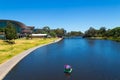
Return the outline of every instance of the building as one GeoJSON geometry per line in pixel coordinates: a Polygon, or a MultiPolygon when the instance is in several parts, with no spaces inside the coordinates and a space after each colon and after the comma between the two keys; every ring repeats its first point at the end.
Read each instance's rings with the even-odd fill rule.
{"type": "MultiPolygon", "coordinates": [[[[6,27],[8,22],[12,23],[15,27],[18,34],[18,36],[25,36],[25,34],[29,34],[33,32],[34,28],[34,26],[27,26],[23,23],[18,21],[10,20],[0,20],[0,28],[5,28],[6,27]]],[[[0,34],[1,35],[3,36],[3,34],[0,34]]]]}
{"type": "Polygon", "coordinates": [[[32,38],[38,38],[47,37],[47,34],[32,34],[32,38]]]}
{"type": "Polygon", "coordinates": [[[6,27],[8,22],[12,23],[15,27],[17,31],[17,33],[23,33],[21,34],[27,33],[31,33],[34,28],[34,26],[26,26],[25,24],[18,21],[10,20],[0,20],[0,28],[5,28],[6,27]]]}

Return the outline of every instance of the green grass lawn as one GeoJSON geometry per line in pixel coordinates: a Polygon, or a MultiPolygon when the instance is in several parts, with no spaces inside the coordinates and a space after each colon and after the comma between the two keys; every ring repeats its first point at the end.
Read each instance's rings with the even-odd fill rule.
{"type": "Polygon", "coordinates": [[[30,48],[40,45],[47,44],[54,41],[55,40],[59,39],[57,38],[45,38],[47,39],[39,38],[34,38],[32,39],[27,40],[25,39],[19,39],[15,40],[15,44],[9,44],[5,42],[2,40],[0,40],[0,64],[6,61],[14,56],[15,56],[20,53],[30,48]]]}

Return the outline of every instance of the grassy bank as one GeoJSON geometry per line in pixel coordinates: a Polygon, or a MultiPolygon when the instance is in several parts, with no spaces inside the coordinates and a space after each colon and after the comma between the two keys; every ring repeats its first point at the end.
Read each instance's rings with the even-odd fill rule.
{"type": "Polygon", "coordinates": [[[110,37],[106,39],[115,41],[120,42],[120,37],[115,37],[117,38],[113,37],[110,37]]]}
{"type": "Polygon", "coordinates": [[[0,64],[6,61],[16,55],[30,48],[40,45],[46,44],[54,41],[55,40],[59,39],[57,38],[49,38],[45,39],[41,38],[42,39],[35,38],[31,40],[21,39],[19,39],[15,40],[15,43],[17,44],[9,44],[5,42],[2,40],[0,40],[0,64]]]}
{"type": "Polygon", "coordinates": [[[101,40],[99,39],[103,40],[103,39],[116,41],[119,42],[120,42],[120,37],[115,37],[117,38],[113,37],[86,37],[89,39],[97,39],[101,40]]]}

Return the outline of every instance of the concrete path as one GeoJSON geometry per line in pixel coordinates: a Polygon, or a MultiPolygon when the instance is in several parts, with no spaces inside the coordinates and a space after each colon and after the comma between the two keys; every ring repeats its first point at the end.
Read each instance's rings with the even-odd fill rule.
{"type": "Polygon", "coordinates": [[[60,39],[62,38],[59,39],[48,44],[43,45],[32,48],[23,52],[16,56],[12,58],[6,62],[0,65],[0,80],[3,80],[4,78],[15,65],[19,62],[26,56],[36,49],[40,47],[48,45],[54,43],[58,42],[63,39],[60,39]]]}

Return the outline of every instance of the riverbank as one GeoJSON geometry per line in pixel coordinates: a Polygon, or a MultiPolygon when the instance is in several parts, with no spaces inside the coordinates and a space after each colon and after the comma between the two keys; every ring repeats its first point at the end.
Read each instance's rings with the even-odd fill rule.
{"type": "Polygon", "coordinates": [[[110,37],[106,39],[111,40],[115,41],[120,42],[120,37],[116,38],[110,37]]]}
{"type": "Polygon", "coordinates": [[[21,60],[26,56],[32,52],[34,50],[40,47],[50,44],[57,42],[63,39],[59,38],[56,38],[58,39],[53,39],[48,42],[50,43],[45,43],[33,48],[31,48],[27,50],[12,58],[6,62],[0,65],[0,80],[2,80],[13,67],[21,60]]]}
{"type": "Polygon", "coordinates": [[[47,39],[41,38],[35,38],[27,40],[25,39],[19,39],[15,40],[15,43],[17,44],[9,44],[6,42],[2,40],[0,40],[0,64],[3,63],[8,60],[14,56],[15,56],[24,51],[30,48],[40,45],[47,44],[56,40],[58,39],[56,38],[45,38],[47,39]]]}
{"type": "Polygon", "coordinates": [[[113,37],[85,37],[89,39],[93,39],[106,40],[111,40],[115,41],[120,42],[120,37],[115,38],[113,37]]]}

